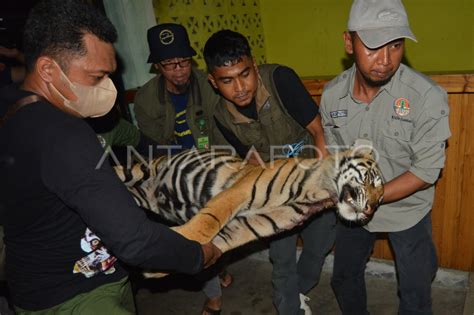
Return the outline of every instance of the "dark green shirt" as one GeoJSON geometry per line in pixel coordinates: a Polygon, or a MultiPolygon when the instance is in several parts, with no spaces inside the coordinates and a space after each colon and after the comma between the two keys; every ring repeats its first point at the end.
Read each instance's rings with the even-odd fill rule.
{"type": "MultiPolygon", "coordinates": [[[[165,78],[161,75],[157,75],[138,90],[134,102],[134,109],[137,122],[140,129],[145,135],[162,145],[167,145],[176,143],[174,129],[176,112],[169,95],[165,87],[165,78]]],[[[189,95],[186,110],[186,119],[194,139],[195,143],[199,143],[199,138],[201,135],[201,130],[205,127],[211,145],[220,144],[227,144],[220,132],[216,129],[213,117],[213,113],[219,101],[220,97],[213,89],[207,79],[207,75],[202,71],[194,68],[191,75],[191,82],[188,91],[189,95]]]]}
{"type": "Polygon", "coordinates": [[[104,133],[98,134],[98,138],[103,148],[106,148],[110,146],[126,146],[130,145],[136,147],[140,140],[140,132],[137,127],[132,124],[124,119],[121,118],[118,123],[113,129],[109,131],[104,133]]]}

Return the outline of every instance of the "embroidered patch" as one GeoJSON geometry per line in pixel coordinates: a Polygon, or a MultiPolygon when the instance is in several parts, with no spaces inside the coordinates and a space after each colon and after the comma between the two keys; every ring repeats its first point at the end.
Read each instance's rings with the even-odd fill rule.
{"type": "Polygon", "coordinates": [[[398,116],[393,115],[390,117],[394,120],[397,120],[408,123],[412,123],[412,120],[410,119],[402,118],[398,116]]]}
{"type": "Polygon", "coordinates": [[[338,110],[336,111],[331,111],[330,114],[331,118],[336,118],[347,117],[347,110],[338,110]]]}
{"type": "Polygon", "coordinates": [[[290,144],[285,145],[285,146],[283,150],[283,154],[287,157],[293,157],[297,156],[301,153],[303,145],[305,144],[304,140],[300,140],[302,141],[296,143],[290,144]]]}
{"type": "Polygon", "coordinates": [[[410,112],[409,102],[408,99],[404,98],[401,97],[401,98],[396,99],[393,106],[395,113],[399,116],[405,116],[409,114],[410,112]]]}
{"type": "Polygon", "coordinates": [[[161,31],[159,35],[160,42],[164,45],[168,45],[174,42],[174,34],[171,30],[167,29],[165,29],[161,31]]]}

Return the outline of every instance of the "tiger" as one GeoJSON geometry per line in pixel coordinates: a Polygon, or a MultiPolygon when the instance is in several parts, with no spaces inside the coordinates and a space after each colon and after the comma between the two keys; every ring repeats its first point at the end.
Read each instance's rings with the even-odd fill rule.
{"type": "MultiPolygon", "coordinates": [[[[115,171],[139,206],[155,213],[167,220],[178,225],[171,228],[187,238],[203,244],[211,242],[223,253],[258,239],[269,237],[299,225],[314,214],[328,208],[334,208],[342,219],[364,225],[370,220],[383,198],[383,184],[381,172],[370,150],[350,150],[330,155],[324,159],[295,157],[276,160],[262,165],[252,165],[229,152],[213,150],[208,151],[188,150],[173,156],[163,156],[147,162],[138,163],[130,167],[115,166],[115,171]]],[[[154,277],[155,273],[145,273],[145,277],[154,277]]]]}

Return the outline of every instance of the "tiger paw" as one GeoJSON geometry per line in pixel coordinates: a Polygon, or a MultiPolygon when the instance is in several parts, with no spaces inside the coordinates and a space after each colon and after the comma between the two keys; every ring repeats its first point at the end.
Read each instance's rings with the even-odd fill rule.
{"type": "Polygon", "coordinates": [[[143,276],[146,278],[161,278],[165,277],[169,275],[168,273],[154,272],[143,272],[143,276]]]}

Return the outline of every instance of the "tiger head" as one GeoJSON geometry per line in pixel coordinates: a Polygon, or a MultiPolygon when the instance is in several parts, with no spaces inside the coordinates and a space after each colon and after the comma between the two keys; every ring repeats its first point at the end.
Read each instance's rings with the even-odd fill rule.
{"type": "Polygon", "coordinates": [[[382,203],[384,190],[381,171],[378,167],[373,155],[372,149],[361,149],[351,150],[340,153],[336,163],[336,174],[335,181],[337,188],[338,199],[337,204],[338,214],[344,219],[348,221],[363,225],[369,222],[377,208],[382,203]]]}

